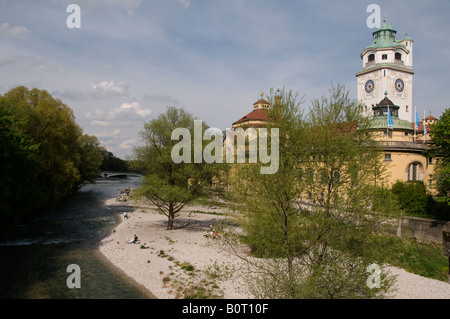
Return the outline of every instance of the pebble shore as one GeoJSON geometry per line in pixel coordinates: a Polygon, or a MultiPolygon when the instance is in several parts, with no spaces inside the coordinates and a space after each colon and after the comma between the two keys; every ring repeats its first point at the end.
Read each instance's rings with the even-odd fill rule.
{"type": "MultiPolygon", "coordinates": [[[[157,299],[173,299],[203,295],[210,298],[241,299],[254,298],[247,289],[244,279],[237,275],[242,265],[242,261],[225,247],[216,244],[215,239],[205,237],[210,225],[215,225],[225,219],[224,215],[219,215],[220,210],[200,206],[185,208],[174,221],[175,230],[167,231],[167,217],[158,213],[155,208],[150,207],[140,208],[129,214],[128,220],[121,217],[122,221],[110,235],[102,240],[99,247],[100,252],[113,264],[138,283],[150,291],[157,299]],[[140,244],[127,244],[127,240],[131,239],[133,235],[137,235],[140,240],[140,244]],[[212,214],[198,213],[199,211],[212,214]]],[[[450,284],[440,281],[419,276],[395,267],[389,267],[389,271],[398,277],[395,285],[396,291],[388,297],[394,299],[450,299],[450,284]]],[[[114,198],[105,202],[108,206],[117,205],[114,198]]]]}

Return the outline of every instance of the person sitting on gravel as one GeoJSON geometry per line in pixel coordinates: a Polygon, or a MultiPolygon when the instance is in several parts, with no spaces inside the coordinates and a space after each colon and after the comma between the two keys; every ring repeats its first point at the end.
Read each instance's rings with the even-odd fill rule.
{"type": "Polygon", "coordinates": [[[136,244],[140,243],[140,241],[136,235],[134,235],[132,239],[126,243],[133,244],[133,243],[136,244]]]}
{"type": "Polygon", "coordinates": [[[212,225],[209,225],[209,229],[205,235],[202,237],[207,238],[214,238],[212,239],[220,237],[220,233],[219,232],[215,232],[212,225]]]}

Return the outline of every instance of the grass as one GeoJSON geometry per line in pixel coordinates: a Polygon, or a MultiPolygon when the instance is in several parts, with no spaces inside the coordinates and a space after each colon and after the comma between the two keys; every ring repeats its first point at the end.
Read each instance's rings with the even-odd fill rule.
{"type": "MultiPolygon", "coordinates": [[[[373,235],[368,240],[375,249],[373,257],[380,262],[404,269],[407,271],[421,276],[446,282],[448,281],[449,265],[448,257],[443,254],[442,245],[438,244],[431,244],[421,243],[412,238],[401,237],[385,235],[386,236],[373,235]]],[[[347,248],[351,248],[354,251],[358,251],[363,254],[367,250],[363,247],[352,247],[347,243],[347,248]]],[[[336,249],[343,249],[342,242],[335,244],[336,249]]],[[[210,269],[212,272],[214,269],[210,269]]]]}
{"type": "Polygon", "coordinates": [[[224,215],[223,213],[215,212],[209,212],[203,211],[195,210],[191,212],[193,213],[202,214],[217,215],[224,215]]]}
{"type": "Polygon", "coordinates": [[[405,269],[409,272],[417,274],[424,277],[435,279],[447,282],[448,278],[448,257],[444,256],[441,245],[420,243],[410,238],[386,237],[381,237],[379,244],[385,247],[384,254],[385,252],[386,262],[394,266],[405,269]]]}
{"type": "Polygon", "coordinates": [[[215,194],[205,195],[198,198],[197,198],[191,202],[191,204],[196,205],[200,205],[209,207],[214,206],[221,208],[229,208],[234,206],[234,204],[226,201],[223,197],[221,192],[216,192],[215,194]],[[218,199],[218,200],[212,198],[214,197],[218,199]]]}
{"type": "MultiPolygon", "coordinates": [[[[188,262],[181,262],[177,260],[172,256],[168,255],[164,250],[160,250],[157,255],[162,258],[166,258],[174,263],[174,266],[169,266],[170,274],[162,278],[163,287],[172,289],[167,293],[171,294],[175,293],[176,298],[195,299],[212,299],[223,298],[223,293],[218,285],[213,281],[202,279],[201,276],[202,271],[196,269],[193,265],[188,262]],[[182,274],[174,272],[174,267],[181,269],[185,275],[190,276],[186,279],[182,274]],[[169,276],[175,277],[173,279],[169,276]]],[[[161,271],[160,274],[161,276],[165,273],[161,271]]]]}

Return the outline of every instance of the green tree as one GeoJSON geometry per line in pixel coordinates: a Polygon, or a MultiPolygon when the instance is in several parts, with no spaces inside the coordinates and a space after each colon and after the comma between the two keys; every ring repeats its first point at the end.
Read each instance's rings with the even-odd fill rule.
{"type": "Polygon", "coordinates": [[[46,201],[49,205],[53,205],[76,190],[81,177],[78,168],[80,164],[80,155],[81,149],[78,138],[83,134],[81,128],[76,124],[72,110],[60,100],[52,97],[46,90],[28,89],[24,87],[18,87],[5,94],[5,105],[15,108],[17,116],[25,120],[21,128],[30,139],[39,143],[39,151],[35,156],[40,168],[39,181],[45,191],[46,201]]]}
{"type": "Polygon", "coordinates": [[[79,139],[81,155],[80,160],[79,170],[81,178],[80,179],[80,184],[86,181],[90,182],[94,182],[99,175],[101,166],[103,162],[102,149],[98,140],[96,136],[90,136],[84,133],[79,139]]]}
{"type": "Polygon", "coordinates": [[[193,146],[194,128],[194,119],[192,115],[182,109],[178,109],[174,107],[169,107],[166,112],[144,125],[144,130],[140,133],[146,145],[134,149],[135,161],[135,166],[144,168],[145,177],[143,183],[137,191],[136,195],[141,198],[146,200],[157,207],[159,211],[168,217],[168,221],[167,230],[173,230],[173,223],[177,213],[188,203],[199,196],[203,187],[208,185],[211,180],[212,165],[206,165],[191,163],[174,163],[171,154],[173,146],[179,142],[171,139],[172,132],[177,128],[185,128],[189,130],[192,139],[190,145],[193,146]]]}
{"type": "Polygon", "coordinates": [[[447,108],[436,123],[432,124],[432,131],[430,132],[430,136],[435,147],[436,156],[439,160],[436,165],[434,175],[435,175],[436,187],[439,193],[438,201],[446,202],[450,207],[450,108],[447,108]]]}
{"type": "Polygon", "coordinates": [[[86,180],[92,180],[97,167],[101,164],[99,160],[99,144],[95,137],[84,136],[82,130],[76,123],[72,110],[59,99],[54,98],[46,90],[30,89],[20,85],[6,93],[1,99],[2,106],[6,112],[10,112],[11,116],[10,129],[17,132],[36,147],[29,155],[35,165],[30,165],[33,169],[33,174],[29,174],[36,177],[36,181],[27,185],[28,189],[33,189],[36,196],[32,197],[26,197],[35,211],[45,206],[52,206],[78,189],[82,182],[86,180]]]}
{"type": "MultiPolygon", "coordinates": [[[[102,172],[103,171],[128,172],[129,171],[129,167],[128,162],[117,157],[111,152],[107,151],[104,147],[103,149],[102,147],[101,152],[103,159],[101,167],[102,172]]],[[[136,169],[140,170],[141,168],[136,167],[136,169]]]]}
{"type": "Polygon", "coordinates": [[[236,173],[231,187],[239,208],[239,221],[244,233],[242,239],[253,248],[254,252],[261,259],[245,258],[254,274],[249,279],[250,286],[257,297],[267,298],[367,298],[381,295],[391,282],[384,276],[380,289],[370,289],[367,284],[367,265],[377,262],[382,269],[382,248],[374,244],[372,234],[383,231],[383,221],[387,212],[382,211],[375,213],[372,209],[374,182],[381,153],[372,138],[369,119],[360,115],[360,106],[349,98],[343,86],[332,87],[330,96],[314,101],[307,116],[301,111],[298,96],[288,92],[282,92],[281,103],[276,103],[274,97],[270,98],[272,107],[268,114],[268,128],[279,128],[279,169],[276,174],[260,175],[259,165],[251,164],[236,166],[236,173]]]}
{"type": "Polygon", "coordinates": [[[23,132],[18,129],[19,121],[14,119],[12,110],[6,110],[3,105],[4,100],[0,97],[0,165],[2,172],[2,177],[0,180],[0,223],[2,227],[8,224],[17,223],[24,216],[32,211],[40,200],[41,195],[37,178],[38,167],[33,155],[37,152],[39,146],[28,139],[23,132]]]}

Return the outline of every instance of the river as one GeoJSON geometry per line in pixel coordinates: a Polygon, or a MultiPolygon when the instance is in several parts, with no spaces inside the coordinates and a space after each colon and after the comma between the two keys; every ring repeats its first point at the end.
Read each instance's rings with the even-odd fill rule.
{"type": "Polygon", "coordinates": [[[0,298],[17,299],[139,299],[152,297],[144,288],[130,279],[108,262],[98,249],[101,240],[111,232],[120,220],[122,212],[133,210],[128,206],[105,206],[105,200],[120,195],[120,189],[131,187],[136,188],[141,182],[141,176],[132,176],[127,178],[114,180],[100,180],[95,184],[88,184],[84,186],[75,194],[50,212],[32,219],[0,237],[0,298]],[[73,264],[78,265],[80,270],[80,288],[69,288],[67,284],[67,278],[73,274],[67,271],[67,267],[73,264]]]}

